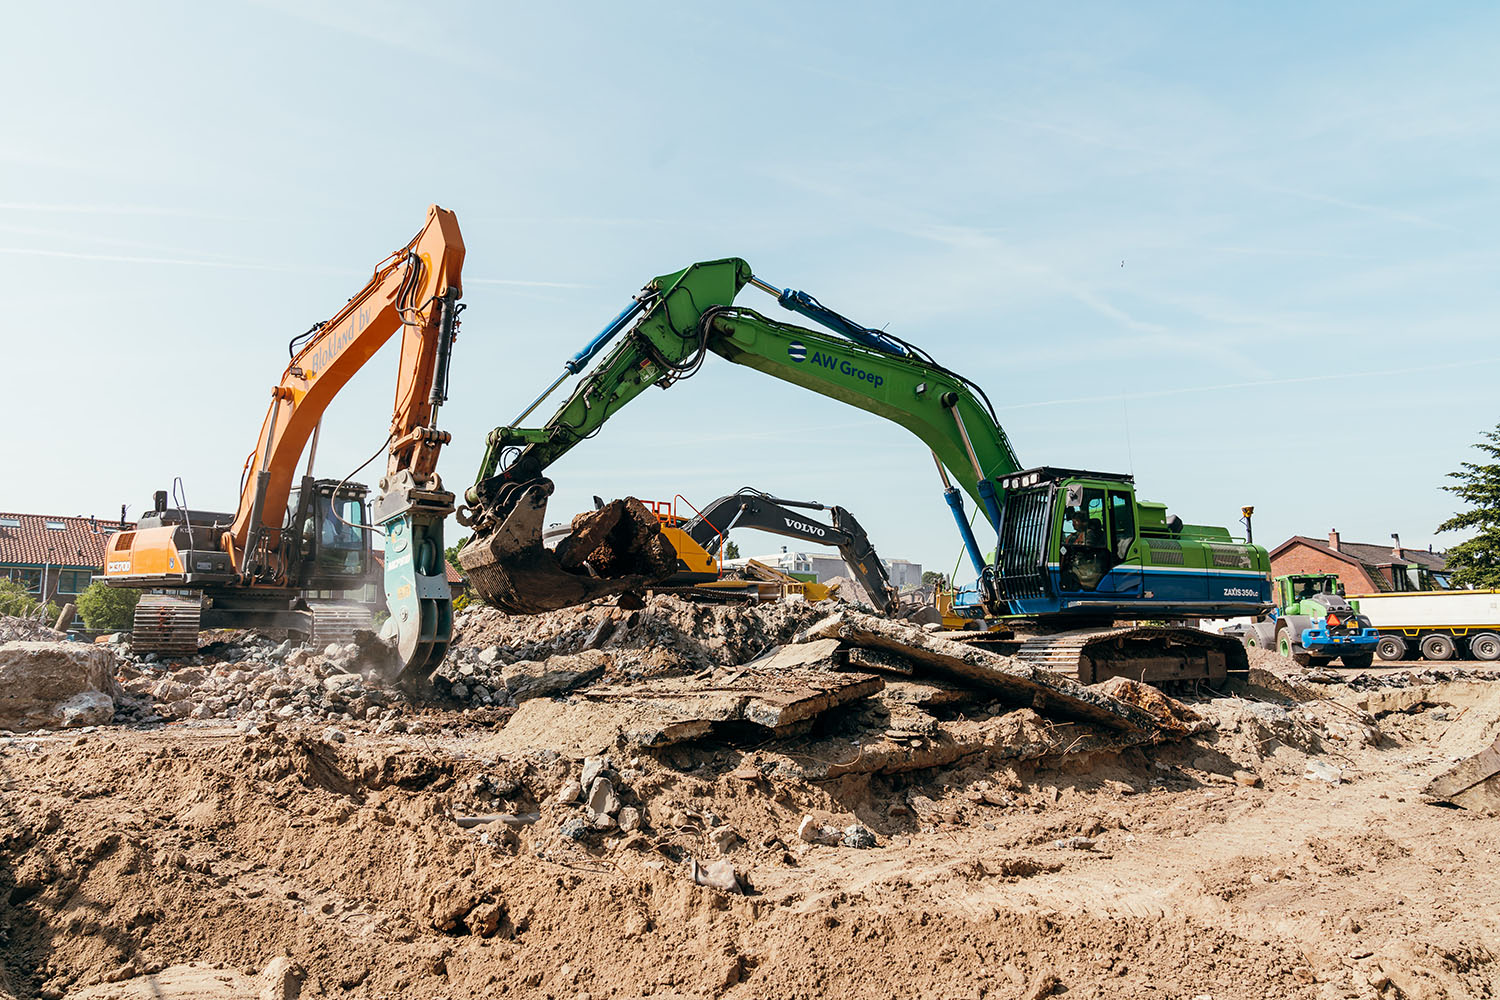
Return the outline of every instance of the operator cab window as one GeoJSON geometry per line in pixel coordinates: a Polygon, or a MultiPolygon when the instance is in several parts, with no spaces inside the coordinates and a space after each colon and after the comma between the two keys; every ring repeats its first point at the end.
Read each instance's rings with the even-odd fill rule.
{"type": "Polygon", "coordinates": [[[1110,551],[1105,532],[1105,492],[1102,488],[1070,487],[1068,491],[1069,505],[1065,507],[1063,529],[1063,552],[1060,569],[1065,589],[1094,591],[1111,566],[1110,551]]]}
{"type": "Polygon", "coordinates": [[[363,536],[364,510],[362,501],[352,498],[335,499],[327,496],[318,496],[319,526],[319,566],[324,572],[347,576],[358,576],[364,572],[365,540],[363,536]]]}
{"type": "Polygon", "coordinates": [[[1111,565],[1117,564],[1126,558],[1134,541],[1136,533],[1133,502],[1130,494],[1113,490],[1109,492],[1110,520],[1111,565]]]}

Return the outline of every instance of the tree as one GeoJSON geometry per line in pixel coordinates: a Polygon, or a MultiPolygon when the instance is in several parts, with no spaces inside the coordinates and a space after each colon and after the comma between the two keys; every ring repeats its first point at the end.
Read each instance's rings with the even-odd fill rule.
{"type": "Polygon", "coordinates": [[[0,616],[25,617],[40,620],[45,617],[45,624],[50,627],[55,623],[61,609],[49,602],[44,616],[37,613],[42,604],[37,598],[33,597],[23,583],[9,579],[0,579],[0,616]]]}
{"type": "Polygon", "coordinates": [[[727,560],[740,558],[740,551],[738,545],[733,541],[728,541],[725,546],[723,558],[727,560]]]}
{"type": "Polygon", "coordinates": [[[940,572],[931,570],[922,572],[921,579],[921,583],[923,587],[934,587],[940,589],[947,586],[947,579],[946,575],[940,572]]]}
{"type": "Polygon", "coordinates": [[[97,581],[92,583],[78,596],[76,603],[78,611],[88,629],[96,631],[123,631],[131,628],[135,609],[140,597],[141,591],[131,588],[114,588],[97,581]]]}
{"type": "Polygon", "coordinates": [[[1468,504],[1469,509],[1454,515],[1438,526],[1437,532],[1471,530],[1475,532],[1473,537],[1448,549],[1445,555],[1454,585],[1488,589],[1500,589],[1500,424],[1494,430],[1482,432],[1484,440],[1473,445],[1491,460],[1486,464],[1463,462],[1461,470],[1450,473],[1448,477],[1458,482],[1442,487],[1468,504]]]}
{"type": "Polygon", "coordinates": [[[460,539],[454,544],[445,548],[444,553],[447,563],[461,576],[467,578],[458,560],[458,553],[463,546],[471,539],[467,536],[460,539]]]}

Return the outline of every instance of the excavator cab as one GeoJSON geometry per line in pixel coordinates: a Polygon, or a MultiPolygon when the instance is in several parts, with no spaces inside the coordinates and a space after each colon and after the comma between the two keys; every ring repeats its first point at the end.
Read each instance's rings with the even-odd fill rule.
{"type": "Polygon", "coordinates": [[[314,480],[305,477],[291,495],[288,510],[291,522],[285,537],[297,548],[294,560],[300,587],[313,590],[354,590],[373,580],[369,518],[365,499],[369,489],[361,484],[328,479],[314,480]]]}

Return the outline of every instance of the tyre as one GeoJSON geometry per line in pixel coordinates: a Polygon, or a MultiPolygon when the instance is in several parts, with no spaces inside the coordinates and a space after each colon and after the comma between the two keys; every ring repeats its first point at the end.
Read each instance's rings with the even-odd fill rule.
{"type": "Polygon", "coordinates": [[[1367,652],[1359,654],[1345,654],[1340,657],[1343,667],[1351,669],[1363,669],[1368,668],[1372,665],[1374,658],[1374,653],[1367,652]]]}
{"type": "Polygon", "coordinates": [[[1469,641],[1469,651],[1477,661],[1494,661],[1500,658],[1500,634],[1486,632],[1472,636],[1469,641]]]}
{"type": "Polygon", "coordinates": [[[1259,648],[1261,644],[1260,634],[1254,624],[1247,626],[1241,637],[1244,645],[1247,649],[1259,648]]]}
{"type": "Polygon", "coordinates": [[[1283,625],[1278,628],[1276,635],[1276,647],[1279,654],[1300,666],[1306,667],[1311,664],[1312,656],[1303,649],[1300,644],[1293,641],[1290,629],[1283,625]]]}
{"type": "Polygon", "coordinates": [[[1455,651],[1455,644],[1449,636],[1439,633],[1435,633],[1423,637],[1420,644],[1420,648],[1423,658],[1435,661],[1444,661],[1453,658],[1455,651]]]}
{"type": "Polygon", "coordinates": [[[1399,661],[1407,655],[1407,644],[1401,636],[1387,635],[1380,638],[1376,647],[1375,655],[1383,661],[1399,661]]]}

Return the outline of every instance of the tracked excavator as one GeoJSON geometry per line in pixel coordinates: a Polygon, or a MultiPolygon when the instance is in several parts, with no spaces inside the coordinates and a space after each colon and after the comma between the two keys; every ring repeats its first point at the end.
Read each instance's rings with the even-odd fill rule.
{"type": "Polygon", "coordinates": [[[678,553],[678,570],[666,583],[703,584],[718,580],[724,545],[731,530],[738,528],[756,529],[809,543],[836,547],[852,574],[878,610],[892,616],[899,608],[898,594],[865,531],[854,516],[841,506],[778,498],[747,486],[734,494],[718,498],[696,511],[693,517],[669,524],[664,522],[663,533],[678,553]],[[827,511],[832,524],[816,520],[802,511],[827,511]]]}
{"type": "Polygon", "coordinates": [[[270,406],[242,473],[239,506],[233,514],[188,509],[175,488],[172,504],[163,490],[134,530],[117,532],[109,540],[104,582],[112,586],[174,592],[142,595],[135,614],[133,639],[136,649],[167,654],[192,654],[200,627],[282,627],[317,642],[343,640],[373,624],[368,605],[318,597],[320,592],[357,590],[376,579],[371,534],[383,536],[383,591],[390,616],[382,632],[393,640],[403,670],[425,673],[440,663],[452,634],[451,600],[444,569],[442,523],[455,504],[436,472],[437,457],[451,435],[436,428],[440,405],[446,400],[451,351],[459,329],[462,266],[465,250],[455,214],[431,205],[421,232],[379,264],[369,282],[330,319],[316,324],[289,344],[290,361],[271,394],[270,406]],[[335,397],[363,365],[397,332],[402,338],[384,473],[371,503],[365,485],[312,476],[322,416],[335,397]],[[303,451],[307,453],[305,473],[296,475],[303,451]]]}
{"type": "Polygon", "coordinates": [[[977,578],[968,614],[983,634],[1012,625],[1014,654],[1091,682],[1118,675],[1151,681],[1214,681],[1247,664],[1239,642],[1190,628],[1147,626],[1142,621],[1256,615],[1270,606],[1267,553],[1259,546],[1234,540],[1224,528],[1183,523],[1162,504],[1137,499],[1132,476],[1052,466],[1022,467],[982,388],[906,340],[859,323],[824,306],[813,296],[764,281],[740,258],[702,262],[653,280],[571,360],[557,379],[509,425],[491,431],[480,471],[457,515],[476,532],[459,557],[483,598],[513,612],[537,612],[580,599],[639,586],[639,574],[616,581],[542,549],[540,528],[553,483],[544,475],[554,461],[602,429],[605,422],[649,386],[666,387],[696,373],[710,353],[886,418],[914,433],[931,449],[943,491],[977,578]],[[747,285],[823,328],[818,330],[781,322],[734,302],[747,285]],[[583,378],[553,417],[541,428],[520,425],[564,381],[577,374],[583,378]],[[997,540],[992,552],[982,550],[963,507],[966,493],[997,540]]]}

